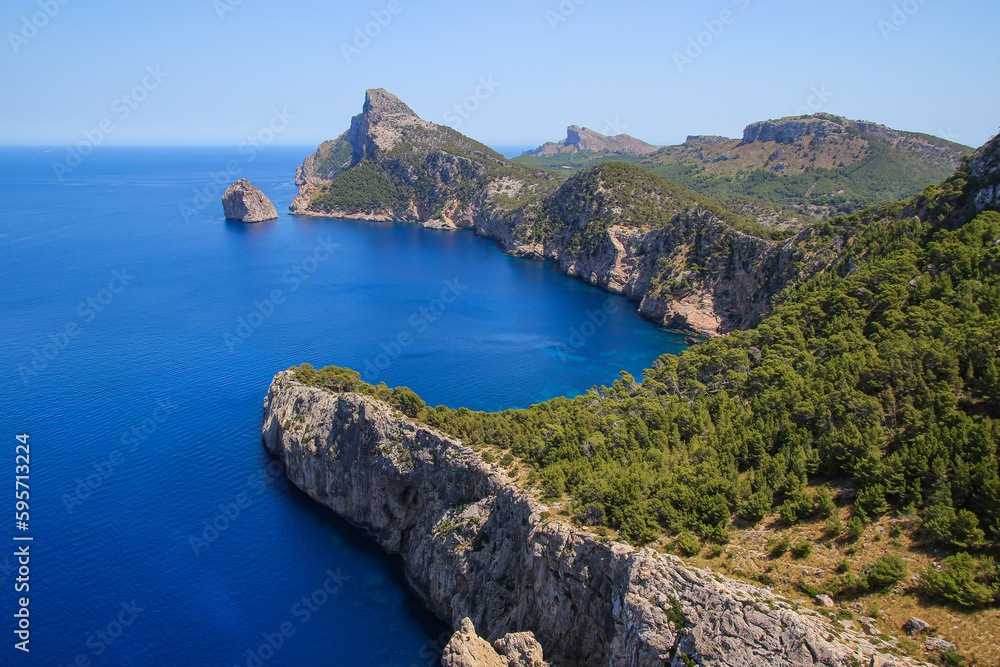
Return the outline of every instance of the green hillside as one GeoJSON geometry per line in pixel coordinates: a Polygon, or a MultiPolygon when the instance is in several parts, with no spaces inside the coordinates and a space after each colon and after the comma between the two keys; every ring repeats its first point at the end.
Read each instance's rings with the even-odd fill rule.
{"type": "Polygon", "coordinates": [[[568,174],[598,163],[615,160],[638,165],[670,181],[727,204],[734,197],[752,197],[782,208],[793,207],[801,213],[826,218],[854,212],[866,206],[897,201],[916,195],[928,185],[940,182],[954,171],[961,156],[971,152],[971,148],[928,135],[896,131],[869,123],[851,121],[823,113],[812,117],[799,117],[770,122],[777,127],[820,123],[819,134],[789,132],[772,140],[743,141],[718,137],[690,137],[683,145],[666,147],[654,153],[642,156],[604,151],[582,151],[545,157],[523,156],[513,159],[526,165],[568,174]]]}
{"type": "MultiPolygon", "coordinates": [[[[826,234],[845,233],[854,239],[831,269],[783,293],[775,310],[758,327],[692,347],[679,356],[665,355],[638,380],[627,375],[574,399],[558,398],[526,409],[487,413],[427,407],[408,390],[365,385],[352,370],[298,368],[299,379],[321,386],[349,388],[392,400],[412,416],[488,452],[501,452],[530,466],[545,495],[556,499],[568,494],[575,519],[641,544],[668,533],[725,544],[734,521],[751,524],[776,511],[786,524],[834,515],[838,503],[849,503],[853,516],[845,527],[831,520],[827,530],[848,540],[886,513],[894,513],[921,543],[972,556],[953,559],[944,574],[927,573],[924,594],[967,607],[993,604],[1000,593],[1000,575],[988,556],[1000,546],[1000,482],[997,460],[1000,432],[1000,212],[972,213],[968,165],[946,182],[911,201],[838,218],[827,225],[826,234]],[[832,494],[846,484],[852,493],[832,494]]],[[[830,583],[828,592],[847,595],[885,587],[885,578],[844,575],[830,583]]],[[[632,167],[616,164],[586,173],[585,178],[634,174],[632,167]]]]}

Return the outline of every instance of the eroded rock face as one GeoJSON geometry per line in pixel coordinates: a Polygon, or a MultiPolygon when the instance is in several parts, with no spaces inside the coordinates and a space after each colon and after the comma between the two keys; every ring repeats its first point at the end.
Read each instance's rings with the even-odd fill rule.
{"type": "MultiPolygon", "coordinates": [[[[467,635],[472,631],[506,651],[530,644],[527,637],[510,633],[532,632],[552,665],[684,665],[685,656],[693,656],[701,666],[780,666],[846,665],[848,659],[905,664],[878,653],[877,639],[837,627],[816,612],[799,609],[768,591],[685,566],[678,558],[620,543],[606,542],[562,522],[542,518],[549,509],[521,491],[498,466],[488,464],[460,442],[412,422],[384,403],[352,393],[337,394],[299,384],[288,370],[275,376],[267,394],[262,435],[268,450],[284,459],[289,479],[311,497],[366,531],[387,551],[401,554],[408,580],[430,609],[467,635]]],[[[469,655],[486,650],[469,636],[455,644],[467,646],[469,655]]]]}
{"type": "Polygon", "coordinates": [[[458,629],[451,638],[444,650],[442,658],[442,667],[508,667],[507,661],[500,656],[489,643],[477,635],[472,620],[466,617],[461,622],[458,629]]]}
{"type": "Polygon", "coordinates": [[[231,220],[251,223],[274,219],[278,217],[274,206],[265,194],[245,179],[241,179],[227,187],[222,199],[224,213],[227,220],[231,220]]]}
{"type": "Polygon", "coordinates": [[[803,136],[825,136],[839,128],[838,124],[822,118],[810,119],[795,118],[752,123],[745,128],[741,146],[756,142],[772,142],[788,144],[803,136]]]}
{"type": "Polygon", "coordinates": [[[928,150],[937,152],[941,148],[934,143],[919,139],[911,133],[901,132],[880,124],[866,121],[853,120],[827,113],[819,113],[809,116],[798,116],[752,123],[745,128],[740,146],[758,142],[773,142],[781,144],[791,144],[801,137],[808,136],[822,137],[854,131],[877,137],[893,144],[902,141],[917,142],[928,150]]]}
{"type": "Polygon", "coordinates": [[[443,667],[547,667],[547,663],[543,661],[543,650],[530,632],[509,633],[491,645],[477,635],[473,622],[467,616],[462,621],[443,652],[442,663],[443,667]]]}

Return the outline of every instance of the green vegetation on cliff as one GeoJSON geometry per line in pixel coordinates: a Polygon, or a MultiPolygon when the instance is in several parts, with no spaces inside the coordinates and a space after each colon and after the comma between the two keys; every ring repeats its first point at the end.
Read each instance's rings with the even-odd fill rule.
{"type": "Polygon", "coordinates": [[[303,166],[303,176],[310,186],[307,210],[324,212],[377,213],[408,219],[424,219],[456,208],[460,211],[484,198],[490,183],[506,179],[520,184],[509,197],[511,208],[555,189],[563,177],[507,160],[494,150],[448,127],[423,121],[396,97],[383,90],[367,90],[363,113],[353,118],[351,128],[335,140],[324,142],[303,166]]]}
{"type": "Polygon", "coordinates": [[[614,224],[637,228],[656,229],[666,226],[680,213],[686,210],[697,209],[710,212],[733,228],[753,236],[778,239],[788,237],[790,233],[770,229],[711,200],[661,178],[635,165],[614,161],[600,164],[583,170],[566,181],[546,204],[540,224],[551,226],[553,230],[571,230],[573,237],[569,247],[579,252],[596,252],[606,237],[607,228],[614,224]]]}
{"type": "Polygon", "coordinates": [[[408,206],[410,199],[408,190],[393,176],[387,173],[372,162],[366,160],[342,172],[332,181],[321,189],[320,193],[312,199],[311,206],[321,210],[363,210],[381,213],[390,211],[403,210],[408,206]]]}
{"type": "MultiPolygon", "coordinates": [[[[779,513],[787,524],[831,515],[835,506],[823,485],[854,487],[852,531],[890,511],[907,518],[922,541],[962,553],[985,554],[1000,547],[1000,479],[997,460],[1000,425],[1000,212],[968,213],[967,167],[909,203],[835,219],[827,233],[848,230],[857,236],[830,270],[784,292],[775,310],[757,327],[689,348],[679,356],[663,355],[638,381],[624,372],[612,383],[573,399],[557,398],[527,409],[488,413],[424,406],[409,390],[365,385],[352,370],[299,368],[299,379],[320,386],[339,386],[385,398],[409,414],[474,446],[510,452],[533,468],[547,497],[569,495],[581,523],[613,528],[631,542],[646,543],[663,532],[725,542],[733,519],[754,523],[767,514],[779,513]]],[[[960,559],[925,581],[929,595],[965,605],[983,605],[996,599],[1000,578],[989,559],[960,559]]],[[[897,564],[887,563],[872,586],[884,586],[898,574],[897,564]]],[[[612,174],[630,172],[623,166],[610,168],[612,174]]]]}

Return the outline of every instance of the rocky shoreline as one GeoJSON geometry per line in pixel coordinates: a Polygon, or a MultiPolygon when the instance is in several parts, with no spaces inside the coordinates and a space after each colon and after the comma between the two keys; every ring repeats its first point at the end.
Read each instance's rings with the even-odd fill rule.
{"type": "Polygon", "coordinates": [[[431,611],[457,629],[448,654],[457,657],[472,639],[470,628],[505,652],[478,664],[539,664],[541,657],[531,649],[536,638],[552,665],[686,665],[693,659],[703,666],[740,665],[809,666],[918,664],[882,653],[888,645],[882,639],[863,635],[810,608],[762,589],[685,565],[676,557],[599,538],[549,516],[550,509],[520,489],[499,466],[486,464],[474,451],[457,441],[408,419],[386,403],[354,393],[336,393],[298,383],[290,370],[276,374],[264,403],[263,441],[271,453],[284,459],[289,479],[304,492],[366,532],[388,552],[402,555],[407,579],[431,611]],[[529,661],[514,661],[515,652],[529,661]]]}

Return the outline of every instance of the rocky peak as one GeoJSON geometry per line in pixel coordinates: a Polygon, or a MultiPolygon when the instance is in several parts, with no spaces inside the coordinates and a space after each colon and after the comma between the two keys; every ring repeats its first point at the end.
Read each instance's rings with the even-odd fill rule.
{"type": "Polygon", "coordinates": [[[641,155],[649,154],[658,150],[660,146],[649,144],[626,134],[607,136],[593,130],[575,125],[570,125],[567,129],[567,138],[560,142],[548,142],[534,150],[524,152],[529,156],[548,156],[563,153],[573,153],[581,151],[603,151],[641,155]]]}
{"type": "Polygon", "coordinates": [[[465,617],[445,648],[442,659],[442,667],[548,667],[548,663],[544,662],[542,647],[530,632],[509,633],[491,644],[479,637],[471,618],[465,617]]]}
{"type": "Polygon", "coordinates": [[[792,143],[802,136],[825,136],[834,132],[842,131],[843,127],[840,123],[826,117],[814,116],[792,117],[752,123],[745,128],[740,146],[758,142],[773,142],[787,144],[792,143]]]}
{"type": "Polygon", "coordinates": [[[396,96],[381,88],[367,90],[362,115],[367,117],[370,122],[381,122],[382,120],[400,116],[414,118],[418,118],[416,113],[411,109],[396,96]]]}
{"type": "Polygon", "coordinates": [[[367,89],[362,113],[352,117],[350,129],[344,138],[352,147],[352,163],[355,164],[365,158],[374,159],[383,156],[394,148],[403,137],[403,128],[410,126],[417,126],[429,129],[436,127],[431,123],[423,120],[396,96],[383,89],[367,89]]]}
{"type": "Polygon", "coordinates": [[[590,134],[597,134],[576,125],[570,125],[567,129],[567,138],[566,140],[567,144],[580,146],[581,140],[586,141],[586,139],[581,139],[581,134],[585,133],[590,134]]]}

